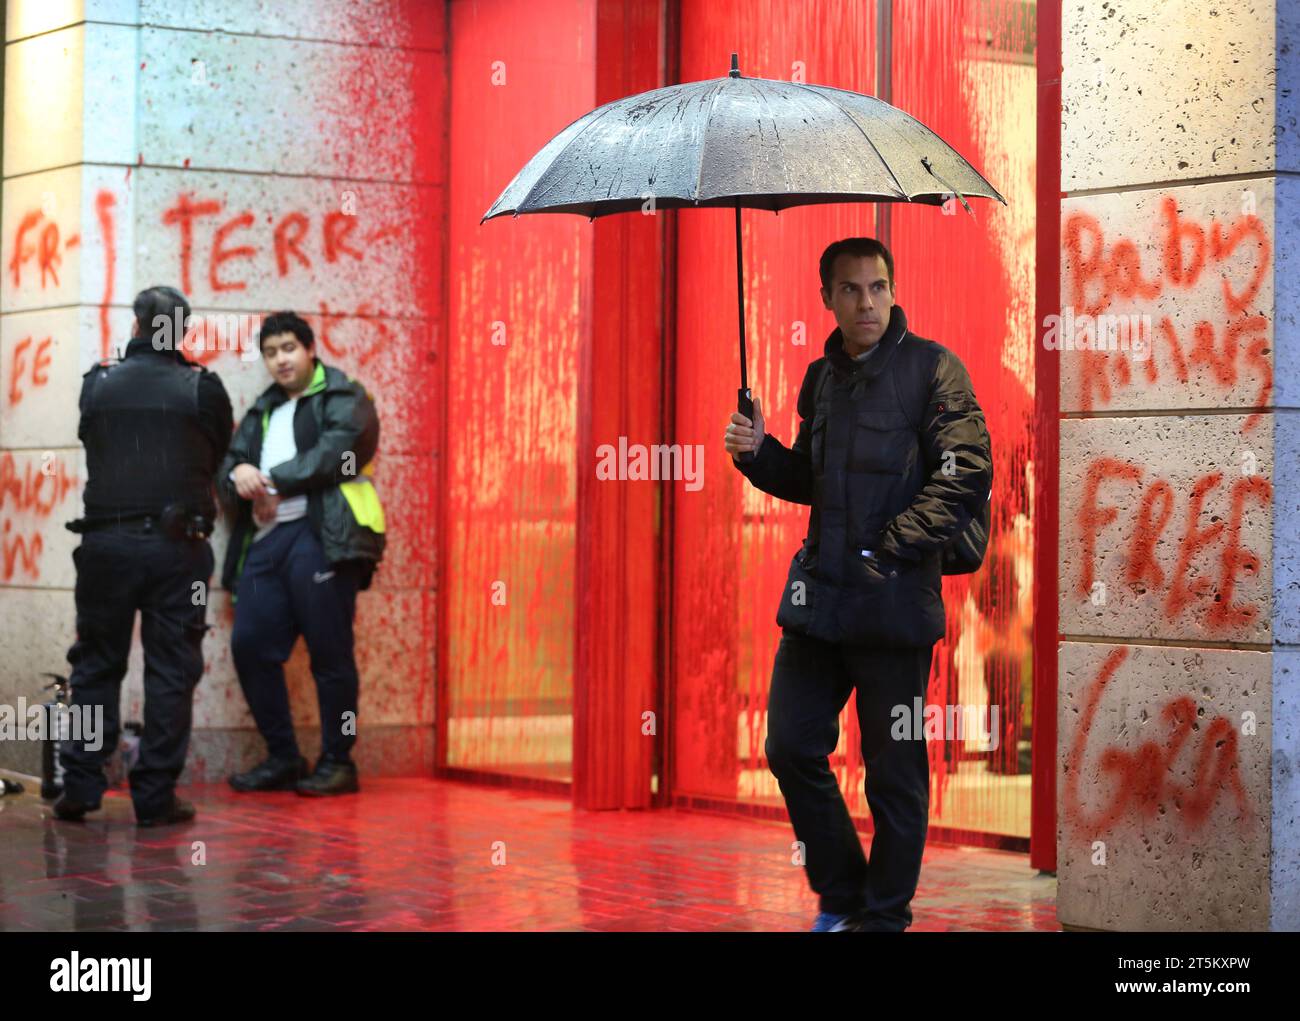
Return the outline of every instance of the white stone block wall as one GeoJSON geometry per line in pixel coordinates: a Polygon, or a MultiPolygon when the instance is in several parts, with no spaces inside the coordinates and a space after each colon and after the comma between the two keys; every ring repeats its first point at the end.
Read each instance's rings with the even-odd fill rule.
{"type": "MultiPolygon", "coordinates": [[[[62,526],[80,514],[85,465],[76,434],[80,375],[98,359],[115,354],[130,336],[132,297],[143,287],[161,283],[182,287],[205,322],[206,349],[192,354],[221,374],[239,418],[268,381],[257,352],[237,349],[236,319],[292,307],[313,322],[319,357],[361,379],[378,402],[382,433],[375,478],[387,511],[390,543],[385,563],[357,604],[358,663],[362,677],[357,756],[364,772],[425,772],[432,763],[435,420],[442,297],[439,245],[444,232],[445,12],[442,3],[329,0],[82,0],[65,4],[13,0],[7,4],[0,273],[0,702],[38,698],[42,671],[67,673],[66,652],[74,637],[72,550],[79,539],[62,526]]],[[[213,592],[188,779],[215,779],[262,753],[228,656],[232,610],[226,592],[213,592]]],[[[288,667],[296,724],[306,753],[318,748],[316,699],[301,641],[288,667]]],[[[123,719],[141,717],[141,651],[137,640],[124,686],[123,719]]],[[[0,746],[0,766],[36,771],[36,747],[0,746]]],[[[219,572],[228,530],[223,521],[214,540],[219,572]]]]}
{"type": "Polygon", "coordinates": [[[1066,926],[1119,930],[1257,930],[1300,929],[1300,777],[1296,776],[1297,520],[1297,322],[1294,283],[1300,240],[1296,87],[1300,82],[1300,5],[1291,0],[1235,5],[1206,0],[1063,5],[1061,299],[1066,337],[1103,336],[1103,317],[1114,316],[1120,349],[1061,349],[1058,764],[1058,912],[1066,926]]]}

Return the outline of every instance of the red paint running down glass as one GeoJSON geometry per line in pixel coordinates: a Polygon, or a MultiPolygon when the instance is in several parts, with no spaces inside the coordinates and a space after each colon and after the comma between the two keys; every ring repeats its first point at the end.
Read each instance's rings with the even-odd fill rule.
{"type": "Polygon", "coordinates": [[[480,218],[504,185],[558,130],[595,106],[595,3],[549,0],[534,3],[453,4],[450,11],[450,201],[448,211],[447,439],[443,456],[444,589],[437,594],[442,626],[445,708],[439,732],[448,765],[561,781],[571,774],[575,611],[577,471],[577,431],[579,345],[588,334],[593,227],[579,216],[526,216],[479,227],[480,218]]]}

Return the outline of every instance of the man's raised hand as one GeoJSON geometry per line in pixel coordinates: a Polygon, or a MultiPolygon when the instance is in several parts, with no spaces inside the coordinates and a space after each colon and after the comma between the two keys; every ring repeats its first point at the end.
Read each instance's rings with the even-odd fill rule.
{"type": "Polygon", "coordinates": [[[743,452],[756,452],[762,444],[765,432],[760,398],[755,397],[753,401],[754,405],[754,420],[750,419],[738,412],[733,412],[725,434],[724,447],[734,458],[743,452]]]}

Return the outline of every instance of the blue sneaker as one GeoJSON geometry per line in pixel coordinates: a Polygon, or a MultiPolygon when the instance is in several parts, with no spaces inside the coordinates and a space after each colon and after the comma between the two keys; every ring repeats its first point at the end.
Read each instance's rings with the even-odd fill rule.
{"type": "Polygon", "coordinates": [[[811,932],[856,931],[856,916],[851,914],[837,914],[829,912],[820,912],[815,919],[811,932]]]}

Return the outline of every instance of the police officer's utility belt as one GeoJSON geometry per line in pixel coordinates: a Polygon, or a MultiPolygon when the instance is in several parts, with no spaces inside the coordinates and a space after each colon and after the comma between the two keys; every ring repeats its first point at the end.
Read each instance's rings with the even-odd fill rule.
{"type": "Polygon", "coordinates": [[[173,539],[206,539],[211,534],[213,526],[212,519],[190,511],[180,504],[170,504],[160,512],[141,512],[117,515],[111,518],[82,518],[64,524],[68,530],[79,534],[107,530],[126,530],[144,534],[157,533],[173,539]]]}

